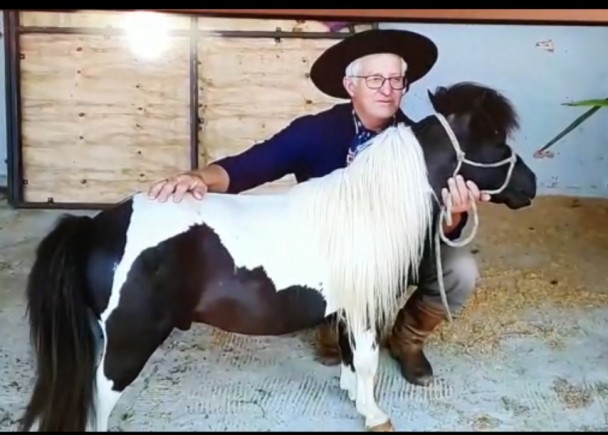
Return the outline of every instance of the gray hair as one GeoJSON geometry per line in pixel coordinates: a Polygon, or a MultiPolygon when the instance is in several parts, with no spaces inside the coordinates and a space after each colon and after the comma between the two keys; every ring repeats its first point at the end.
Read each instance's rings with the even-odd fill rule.
{"type": "MultiPolygon", "coordinates": [[[[358,58],[353,61],[346,67],[345,72],[346,77],[358,76],[364,59],[370,56],[373,56],[377,54],[373,54],[371,55],[363,56],[358,58]]],[[[401,70],[402,75],[405,75],[407,68],[407,64],[404,59],[400,57],[402,67],[401,70]]],[[[383,53],[376,53],[379,54],[385,54],[383,53]]],[[[392,54],[391,52],[387,54],[392,54]]]]}

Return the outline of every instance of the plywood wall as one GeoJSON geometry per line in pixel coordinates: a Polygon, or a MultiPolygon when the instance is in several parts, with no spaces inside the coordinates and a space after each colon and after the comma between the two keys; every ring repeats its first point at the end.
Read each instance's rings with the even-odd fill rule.
{"type": "MultiPolygon", "coordinates": [[[[199,55],[202,60],[199,79],[201,102],[199,113],[201,120],[200,140],[202,145],[201,162],[209,162],[238,152],[273,135],[298,116],[320,111],[337,102],[316,90],[307,76],[311,63],[322,50],[337,41],[321,39],[285,39],[278,43],[270,39],[224,38],[209,38],[199,45],[199,55]]],[[[289,175],[273,185],[280,187],[295,183],[293,176],[289,175]]]]}
{"type": "MultiPolygon", "coordinates": [[[[144,62],[132,55],[123,36],[68,34],[32,34],[20,36],[21,56],[22,139],[24,177],[27,181],[24,190],[24,201],[84,202],[99,203],[116,201],[175,170],[189,168],[189,40],[185,37],[172,37],[172,48],[161,62],[144,62]]],[[[116,27],[120,25],[120,14],[100,13],[64,14],[65,13],[21,13],[22,25],[52,27],[116,27]]],[[[175,17],[175,27],[188,26],[187,17],[175,17]]]]}
{"type": "MultiPolygon", "coordinates": [[[[190,140],[189,39],[185,33],[171,36],[171,48],[160,62],[140,60],[130,50],[123,35],[48,34],[26,33],[20,36],[21,55],[22,135],[25,201],[42,201],[100,203],[117,201],[137,190],[145,190],[156,180],[190,168],[190,140]]],[[[297,116],[322,110],[337,102],[324,96],[314,88],[307,75],[314,59],[328,46],[336,43],[337,39],[289,39],[227,37],[212,35],[201,37],[198,48],[199,66],[200,165],[227,155],[236,153],[274,134],[297,116]]],[[[79,13],[21,12],[21,26],[55,27],[120,28],[125,15],[121,12],[88,11],[79,13]]],[[[278,27],[285,31],[327,32],[324,23],[313,21],[198,17],[197,22],[200,31],[233,30],[274,30],[278,27]]],[[[190,16],[168,15],[173,30],[190,29],[190,16]]],[[[272,185],[281,186],[294,182],[290,176],[272,185]]]]}

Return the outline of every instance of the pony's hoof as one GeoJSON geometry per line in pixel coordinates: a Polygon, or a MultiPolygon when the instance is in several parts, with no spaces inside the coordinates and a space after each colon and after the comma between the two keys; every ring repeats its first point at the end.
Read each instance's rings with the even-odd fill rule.
{"type": "Polygon", "coordinates": [[[325,366],[336,366],[340,364],[341,363],[341,359],[339,355],[335,355],[337,356],[317,356],[315,357],[315,361],[325,366]]]}
{"type": "Polygon", "coordinates": [[[393,425],[391,421],[387,419],[387,421],[381,424],[371,427],[368,428],[368,431],[373,432],[394,432],[395,430],[393,425]]]}

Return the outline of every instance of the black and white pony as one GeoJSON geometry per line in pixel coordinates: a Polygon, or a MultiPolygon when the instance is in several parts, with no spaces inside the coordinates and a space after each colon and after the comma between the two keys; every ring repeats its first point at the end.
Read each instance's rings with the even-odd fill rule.
{"type": "Polygon", "coordinates": [[[64,216],[39,245],[27,287],[29,325],[37,361],[37,378],[22,423],[21,430],[68,431],[107,430],[109,416],[125,389],[137,378],[148,359],[176,327],[186,331],[193,322],[202,322],[235,333],[277,335],[315,326],[332,313],[340,314],[343,365],[340,385],[354,401],[369,430],[393,430],[390,419],[375,402],[374,384],[378,361],[378,333],[396,313],[398,298],[417,268],[426,243],[432,238],[441,208],[441,189],[456,170],[484,190],[495,191],[492,201],[516,209],[529,205],[536,194],[536,176],[507,144],[507,136],[518,124],[510,102],[493,90],[479,85],[463,83],[429,94],[437,114],[425,118],[410,128],[400,124],[377,136],[350,166],[298,185],[283,193],[264,195],[233,195],[209,193],[200,201],[187,196],[181,203],[152,201],[140,193],[93,217],[64,216]]]}

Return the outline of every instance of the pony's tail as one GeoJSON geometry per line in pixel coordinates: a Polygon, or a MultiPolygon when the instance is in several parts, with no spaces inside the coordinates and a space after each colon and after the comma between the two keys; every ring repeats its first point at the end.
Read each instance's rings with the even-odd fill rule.
{"type": "Polygon", "coordinates": [[[95,337],[89,314],[86,277],[86,264],[94,230],[92,217],[67,215],[61,218],[56,226],[41,242],[37,249],[34,263],[27,282],[27,309],[31,338],[36,360],[36,380],[33,392],[21,422],[21,431],[28,431],[36,422],[38,431],[85,431],[89,414],[93,409],[93,399],[95,375],[95,337]]]}

